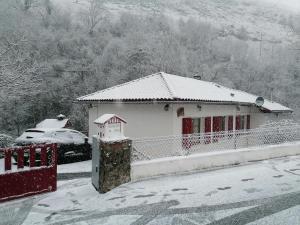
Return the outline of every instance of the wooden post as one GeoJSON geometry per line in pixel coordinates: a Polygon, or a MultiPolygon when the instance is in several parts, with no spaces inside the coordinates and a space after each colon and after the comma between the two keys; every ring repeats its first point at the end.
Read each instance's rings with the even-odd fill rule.
{"type": "Polygon", "coordinates": [[[12,153],[10,149],[5,149],[5,157],[4,155],[5,159],[5,171],[10,170],[11,170],[11,161],[12,153]]]}
{"type": "Polygon", "coordinates": [[[29,160],[30,158],[29,162],[29,166],[31,167],[35,167],[35,155],[36,151],[35,153],[35,147],[31,146],[30,145],[30,149],[29,152],[30,150],[29,154],[30,154],[29,160]]]}
{"type": "Polygon", "coordinates": [[[18,169],[20,168],[24,168],[24,148],[20,148],[22,149],[18,149],[17,154],[17,165],[18,169]]]}
{"type": "Polygon", "coordinates": [[[43,146],[41,149],[40,158],[41,162],[41,166],[47,166],[47,146],[43,146]]]}

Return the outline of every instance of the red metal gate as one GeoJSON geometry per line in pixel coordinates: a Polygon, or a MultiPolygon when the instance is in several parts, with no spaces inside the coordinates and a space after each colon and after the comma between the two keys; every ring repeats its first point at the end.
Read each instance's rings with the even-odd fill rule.
{"type": "Polygon", "coordinates": [[[46,144],[44,145],[35,145],[17,148],[0,149],[1,152],[4,153],[4,173],[0,173],[0,202],[37,194],[52,191],[56,191],[57,187],[57,148],[56,144],[46,144]],[[17,165],[12,168],[12,156],[17,159],[17,165]],[[24,166],[24,159],[28,156],[29,166],[24,166]],[[36,160],[36,155],[40,157],[40,160],[36,160]]]}

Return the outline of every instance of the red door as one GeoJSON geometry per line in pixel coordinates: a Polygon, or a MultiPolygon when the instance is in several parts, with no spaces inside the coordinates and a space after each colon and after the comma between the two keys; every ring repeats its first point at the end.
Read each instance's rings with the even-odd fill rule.
{"type": "Polygon", "coordinates": [[[186,135],[193,133],[192,132],[193,126],[192,122],[192,118],[183,118],[182,121],[182,133],[184,137],[183,138],[182,143],[183,147],[187,149],[191,147],[191,140],[186,135]]]}
{"type": "Polygon", "coordinates": [[[192,132],[193,125],[192,122],[192,118],[183,118],[182,121],[182,134],[191,134],[192,132]]]}
{"type": "MultiPolygon", "coordinates": [[[[205,120],[205,133],[212,133],[211,132],[211,117],[206,117],[205,120]]],[[[211,135],[209,134],[205,137],[205,144],[211,143],[210,142],[211,135]]]]}

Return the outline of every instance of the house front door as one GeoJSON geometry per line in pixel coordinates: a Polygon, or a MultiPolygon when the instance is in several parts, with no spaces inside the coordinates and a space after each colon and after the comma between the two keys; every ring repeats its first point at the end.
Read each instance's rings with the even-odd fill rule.
{"type": "Polygon", "coordinates": [[[188,149],[191,147],[191,141],[189,137],[188,136],[188,135],[193,133],[193,123],[192,118],[183,118],[182,121],[182,136],[183,134],[182,144],[183,148],[188,149]]]}
{"type": "Polygon", "coordinates": [[[182,123],[182,134],[184,135],[193,133],[192,132],[193,126],[192,122],[192,118],[183,118],[182,123]]]}

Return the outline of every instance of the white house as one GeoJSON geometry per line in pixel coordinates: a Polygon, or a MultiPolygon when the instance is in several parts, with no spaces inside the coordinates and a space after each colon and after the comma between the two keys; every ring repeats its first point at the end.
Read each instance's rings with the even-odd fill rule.
{"type": "Polygon", "coordinates": [[[279,118],[288,113],[292,113],[292,110],[282,105],[239,90],[231,89],[215,83],[160,72],[138,79],[84,96],[77,99],[80,102],[89,104],[89,136],[97,135],[97,127],[94,121],[103,114],[116,114],[123,118],[127,121],[125,135],[131,138],[135,138],[174,135],[219,131],[236,130],[255,128],[273,118],[279,118]]]}

